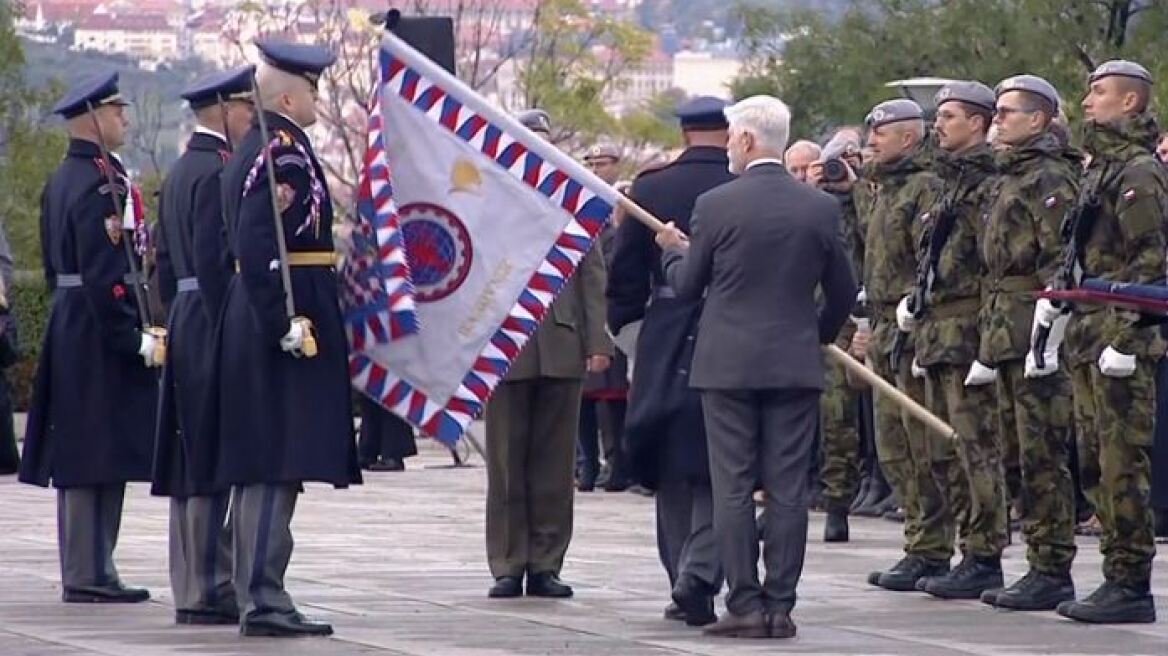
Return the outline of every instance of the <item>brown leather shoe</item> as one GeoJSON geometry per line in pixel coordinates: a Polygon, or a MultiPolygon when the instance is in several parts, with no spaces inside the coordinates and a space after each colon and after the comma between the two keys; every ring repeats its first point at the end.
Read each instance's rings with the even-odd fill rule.
{"type": "Polygon", "coordinates": [[[789,614],[785,612],[778,611],[769,616],[768,620],[769,634],[771,638],[785,639],[795,637],[797,629],[789,614]]]}
{"type": "Polygon", "coordinates": [[[745,615],[736,615],[727,611],[718,621],[705,627],[703,633],[710,636],[744,638],[766,638],[769,634],[769,627],[765,617],[760,611],[755,611],[745,615]]]}

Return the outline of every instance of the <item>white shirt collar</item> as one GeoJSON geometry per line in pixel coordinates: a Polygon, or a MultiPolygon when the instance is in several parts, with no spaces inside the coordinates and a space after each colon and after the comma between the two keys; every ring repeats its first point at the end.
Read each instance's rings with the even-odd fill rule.
{"type": "Polygon", "coordinates": [[[228,142],[223,134],[201,125],[196,125],[194,129],[194,133],[200,133],[212,136],[224,143],[228,142]]]}
{"type": "Polygon", "coordinates": [[[777,158],[760,158],[755,160],[754,160],[746,165],[745,170],[748,170],[756,166],[766,164],[776,164],[783,167],[783,162],[777,158]]]}

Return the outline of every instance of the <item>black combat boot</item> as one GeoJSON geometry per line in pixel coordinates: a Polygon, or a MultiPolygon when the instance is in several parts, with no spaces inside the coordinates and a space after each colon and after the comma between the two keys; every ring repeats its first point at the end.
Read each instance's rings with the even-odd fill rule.
{"type": "Polygon", "coordinates": [[[1082,601],[1067,601],[1059,604],[1057,608],[1058,614],[1080,622],[1104,624],[1137,623],[1154,623],[1156,619],[1154,600],[1147,585],[1136,587],[1125,586],[1107,580],[1102,586],[1082,601]]]}
{"type": "Polygon", "coordinates": [[[924,577],[945,575],[949,570],[949,562],[945,560],[933,560],[914,555],[906,559],[902,567],[896,567],[881,574],[876,584],[881,587],[893,591],[914,591],[917,581],[924,577]]]}
{"type": "Polygon", "coordinates": [[[1024,611],[1055,610],[1062,602],[1074,600],[1075,591],[1073,581],[1069,573],[1059,574],[1050,574],[1031,569],[1024,577],[1007,588],[996,592],[991,601],[986,601],[986,593],[983,593],[982,600],[1001,608],[1024,611]]]}
{"type": "Polygon", "coordinates": [[[839,511],[833,510],[827,514],[824,532],[824,542],[833,543],[841,543],[849,541],[849,534],[848,515],[846,511],[839,511]]]}
{"type": "Polygon", "coordinates": [[[971,556],[966,558],[946,576],[929,578],[922,591],[934,596],[945,599],[978,599],[985,590],[1003,587],[1003,577],[999,557],[983,557],[971,556]]]}

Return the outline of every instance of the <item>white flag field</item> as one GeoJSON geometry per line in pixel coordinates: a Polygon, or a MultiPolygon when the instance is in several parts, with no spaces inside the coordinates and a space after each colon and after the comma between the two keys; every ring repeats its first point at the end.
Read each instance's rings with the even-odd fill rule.
{"type": "Polygon", "coordinates": [[[607,220],[616,201],[616,191],[391,33],[381,42],[379,79],[370,104],[369,134],[352,252],[344,264],[342,301],[350,339],[350,373],[354,387],[434,438],[453,445],[482,408],[607,220]]]}

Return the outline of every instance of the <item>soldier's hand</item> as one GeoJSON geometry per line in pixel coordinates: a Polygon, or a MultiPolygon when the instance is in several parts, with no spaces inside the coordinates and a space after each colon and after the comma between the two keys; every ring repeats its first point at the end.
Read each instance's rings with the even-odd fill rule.
{"type": "Polygon", "coordinates": [[[866,357],[867,350],[870,340],[870,331],[861,328],[856,331],[852,338],[849,348],[849,352],[855,359],[863,361],[866,357]]]}
{"type": "Polygon", "coordinates": [[[1134,374],[1137,366],[1137,360],[1135,355],[1130,355],[1122,353],[1110,346],[1108,346],[1101,355],[1098,361],[1098,365],[1101,372],[1105,375],[1111,377],[1122,378],[1129,377],[1134,374]]]}
{"type": "Polygon", "coordinates": [[[160,338],[148,332],[142,332],[140,335],[140,346],[138,352],[143,359],[146,367],[151,368],[161,366],[163,363],[157,360],[156,354],[160,353],[159,344],[158,342],[160,338]]]}
{"type": "Polygon", "coordinates": [[[975,360],[972,364],[968,374],[964,382],[964,386],[980,386],[994,383],[997,379],[998,374],[996,369],[975,360]]]}
{"type": "Polygon", "coordinates": [[[673,249],[682,249],[687,248],[689,243],[688,239],[681,230],[677,228],[673,222],[669,222],[663,229],[656,234],[655,239],[658,246],[664,250],[673,249]]]}
{"type": "Polygon", "coordinates": [[[607,355],[593,355],[588,358],[586,362],[586,370],[590,373],[601,373],[607,370],[611,364],[611,357],[607,355]]]}
{"type": "Polygon", "coordinates": [[[291,322],[289,330],[280,340],[280,345],[281,349],[298,357],[300,357],[309,329],[307,323],[295,317],[291,322]]]}

